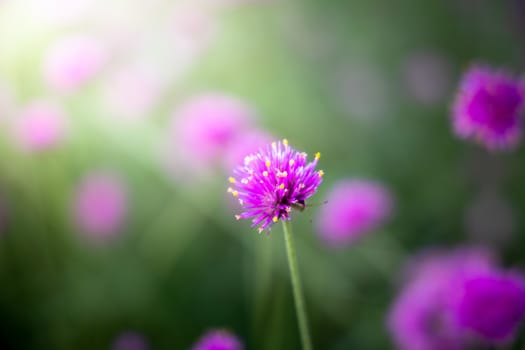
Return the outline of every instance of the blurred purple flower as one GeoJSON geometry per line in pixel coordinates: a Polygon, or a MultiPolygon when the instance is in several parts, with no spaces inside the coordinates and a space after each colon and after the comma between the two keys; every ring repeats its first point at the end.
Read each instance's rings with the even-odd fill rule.
{"type": "Polygon", "coordinates": [[[49,86],[61,92],[65,93],[74,91],[85,84],[97,74],[102,68],[109,58],[106,48],[102,42],[93,37],[82,35],[75,35],[60,39],[51,46],[44,59],[43,68],[44,77],[49,86]]]}
{"type": "Polygon", "coordinates": [[[30,103],[13,119],[13,134],[15,141],[20,148],[29,152],[40,152],[53,149],[60,145],[66,136],[66,119],[64,113],[59,106],[47,101],[40,100],[30,103]]]}
{"type": "Polygon", "coordinates": [[[115,340],[112,346],[111,350],[147,350],[150,348],[147,342],[144,337],[140,334],[133,332],[126,332],[119,335],[115,340]]]}
{"type": "Polygon", "coordinates": [[[453,110],[453,126],[456,134],[462,138],[472,138],[492,150],[511,149],[517,145],[521,137],[521,114],[524,104],[525,90],[522,82],[502,71],[494,71],[487,67],[474,65],[463,76],[453,110]]]}
{"type": "Polygon", "coordinates": [[[116,175],[108,172],[92,172],[85,177],[79,185],[76,191],[74,208],[76,223],[79,228],[91,237],[97,239],[105,239],[114,236],[122,226],[127,212],[127,195],[125,186],[121,179],[116,175]]]}
{"type": "Polygon", "coordinates": [[[193,98],[176,111],[173,122],[172,148],[180,151],[179,156],[184,164],[199,168],[208,166],[221,158],[237,136],[246,130],[254,117],[254,112],[240,100],[226,95],[209,93],[193,98]]]}
{"type": "Polygon", "coordinates": [[[452,315],[446,304],[446,281],[428,279],[427,281],[410,284],[401,291],[390,311],[388,322],[388,327],[398,348],[402,350],[454,350],[465,349],[460,329],[455,324],[452,315]]]}
{"type": "Polygon", "coordinates": [[[404,63],[402,69],[403,81],[410,95],[417,101],[426,105],[432,105],[442,102],[451,84],[451,69],[449,61],[439,53],[431,51],[419,51],[409,56],[404,63]]]}
{"type": "Polygon", "coordinates": [[[146,116],[149,111],[153,108],[158,101],[164,87],[164,83],[158,73],[149,67],[137,66],[130,66],[122,68],[110,75],[103,88],[103,100],[108,109],[117,117],[127,120],[132,121],[140,119],[146,116]]]}
{"type": "Polygon", "coordinates": [[[492,255],[488,251],[477,248],[463,248],[449,252],[431,251],[414,259],[408,266],[406,285],[402,289],[390,310],[387,321],[388,328],[398,348],[404,350],[446,350],[468,349],[469,339],[455,317],[455,307],[462,282],[467,278],[478,276],[494,268],[492,255]]]}
{"type": "Polygon", "coordinates": [[[230,145],[226,150],[225,159],[225,167],[230,170],[239,164],[243,163],[245,157],[250,154],[254,153],[262,147],[271,143],[274,138],[265,131],[256,129],[243,132],[233,139],[230,145]]]}
{"type": "Polygon", "coordinates": [[[327,197],[327,202],[321,209],[319,213],[318,226],[318,235],[328,244],[334,246],[351,243],[368,233],[378,228],[391,214],[393,205],[393,200],[389,191],[382,185],[375,182],[364,180],[345,180],[335,184],[327,197]]]}
{"type": "Polygon", "coordinates": [[[209,331],[201,337],[198,341],[192,348],[192,350],[243,350],[244,347],[240,340],[232,333],[226,330],[218,329],[220,330],[213,330],[209,331]]]}
{"type": "Polygon", "coordinates": [[[244,165],[238,166],[234,171],[236,178],[230,176],[229,180],[232,185],[227,191],[237,198],[245,211],[235,217],[239,219],[252,218],[253,226],[259,225],[258,232],[268,229],[280,219],[289,221],[292,208],[304,209],[306,200],[314,194],[322,181],[323,170],[316,171],[315,168],[321,153],[316,154],[313,162],[307,163],[307,154],[303,152],[298,152],[288,145],[288,141],[284,140],[280,142],[275,142],[265,148],[261,148],[258,153],[245,156],[244,165]]]}
{"type": "Polygon", "coordinates": [[[487,340],[494,342],[505,342],[511,338],[520,322],[525,319],[525,276],[513,275],[494,271],[478,276],[465,279],[462,285],[462,292],[456,310],[455,308],[460,325],[487,340]]]}

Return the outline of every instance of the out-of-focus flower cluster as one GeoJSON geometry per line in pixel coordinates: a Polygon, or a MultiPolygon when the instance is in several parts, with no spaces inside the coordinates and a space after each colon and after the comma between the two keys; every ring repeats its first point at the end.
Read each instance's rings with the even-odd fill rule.
{"type": "Polygon", "coordinates": [[[397,299],[392,306],[388,320],[388,326],[396,343],[400,349],[410,350],[443,349],[468,349],[477,344],[504,344],[510,342],[518,327],[525,317],[525,275],[519,272],[502,268],[487,251],[479,248],[460,248],[452,251],[432,251],[424,253],[412,261],[407,268],[404,284],[397,299]]]}

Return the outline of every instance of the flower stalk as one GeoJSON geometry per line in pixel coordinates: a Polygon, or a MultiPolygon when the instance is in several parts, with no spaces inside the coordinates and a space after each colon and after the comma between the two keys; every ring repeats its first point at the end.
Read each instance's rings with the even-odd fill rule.
{"type": "Polygon", "coordinates": [[[288,261],[295,304],[296,312],[301,340],[303,350],[312,350],[311,336],[310,336],[302,288],[298,267],[295,249],[295,246],[292,229],[290,221],[284,220],[282,221],[286,247],[288,261]]]}

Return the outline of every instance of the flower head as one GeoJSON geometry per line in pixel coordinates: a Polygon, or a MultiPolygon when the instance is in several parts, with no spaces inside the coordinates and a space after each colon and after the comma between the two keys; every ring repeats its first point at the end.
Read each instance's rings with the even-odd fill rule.
{"type": "Polygon", "coordinates": [[[473,138],[490,149],[495,150],[511,148],[517,144],[521,137],[521,113],[523,109],[525,100],[525,90],[522,82],[501,71],[493,71],[486,67],[474,66],[467,71],[463,77],[453,110],[453,125],[456,134],[463,138],[473,138]]]}
{"type": "Polygon", "coordinates": [[[241,350],[244,348],[240,340],[233,334],[226,330],[211,330],[202,336],[197,343],[193,346],[192,350],[241,350]]]}
{"type": "Polygon", "coordinates": [[[432,251],[419,256],[410,263],[406,272],[407,282],[390,310],[387,321],[389,330],[398,348],[406,350],[459,350],[468,348],[469,339],[465,335],[464,330],[457,321],[456,310],[458,292],[464,280],[478,276],[494,268],[492,255],[485,250],[478,248],[462,248],[450,252],[432,251]]]}
{"type": "Polygon", "coordinates": [[[75,90],[86,83],[101,70],[108,59],[108,56],[104,45],[93,37],[77,35],[65,38],[55,43],[50,49],[45,58],[43,66],[44,74],[45,79],[49,86],[61,92],[70,92],[75,90]]]}
{"type": "Polygon", "coordinates": [[[113,174],[101,172],[97,172],[88,175],[81,183],[77,189],[75,201],[75,213],[77,225],[86,233],[96,239],[102,239],[110,237],[117,233],[124,221],[127,209],[127,195],[125,187],[120,178],[113,174]]]}
{"type": "Polygon", "coordinates": [[[506,274],[499,271],[493,271],[476,277],[467,279],[463,282],[461,296],[456,311],[459,323],[463,327],[486,340],[494,342],[499,342],[508,340],[513,334],[519,323],[525,319],[525,279],[521,276],[506,274]]]}
{"type": "Polygon", "coordinates": [[[56,148],[62,142],[65,137],[66,131],[66,118],[64,113],[58,106],[46,101],[37,101],[30,104],[23,109],[17,118],[13,121],[14,137],[20,148],[29,152],[40,152],[56,148]]]}
{"type": "Polygon", "coordinates": [[[298,152],[288,145],[288,140],[280,142],[274,142],[265,148],[261,148],[258,153],[245,156],[244,165],[237,167],[234,171],[235,177],[228,178],[232,186],[228,190],[233,196],[238,198],[245,211],[235,217],[239,219],[244,218],[252,218],[253,226],[259,225],[259,232],[269,228],[280,219],[289,221],[292,208],[304,209],[306,200],[314,194],[322,181],[323,170],[315,170],[320,153],[316,154],[313,162],[307,163],[307,154],[303,152],[298,152]]]}
{"type": "Polygon", "coordinates": [[[261,129],[245,130],[232,140],[230,145],[227,149],[224,156],[224,161],[226,169],[231,169],[243,162],[246,155],[256,152],[257,150],[266,145],[271,143],[274,138],[264,130],[261,129]]]}
{"type": "Polygon", "coordinates": [[[375,229],[388,218],[392,210],[392,197],[389,191],[381,184],[365,180],[345,180],[335,185],[327,197],[327,202],[320,212],[319,225],[318,229],[320,237],[327,243],[334,246],[352,242],[375,229]]]}
{"type": "Polygon", "coordinates": [[[184,162],[197,168],[204,167],[223,157],[226,151],[237,136],[248,128],[255,114],[249,106],[237,98],[223,94],[215,93],[207,93],[191,99],[176,111],[173,122],[173,140],[174,144],[171,148],[184,150],[181,157],[184,162]]]}

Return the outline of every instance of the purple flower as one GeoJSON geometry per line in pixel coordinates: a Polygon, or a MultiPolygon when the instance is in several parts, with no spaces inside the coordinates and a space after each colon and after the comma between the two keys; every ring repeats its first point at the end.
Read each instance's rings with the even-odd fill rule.
{"type": "Polygon", "coordinates": [[[162,94],[165,83],[158,73],[150,67],[143,64],[129,64],[128,66],[121,68],[113,73],[108,79],[105,84],[102,93],[103,101],[110,112],[119,118],[131,121],[136,121],[145,117],[158,101],[162,94]]]}
{"type": "Polygon", "coordinates": [[[192,350],[242,350],[244,349],[243,345],[239,339],[233,334],[226,330],[211,330],[202,336],[196,344],[192,348],[192,350]]]}
{"type": "Polygon", "coordinates": [[[451,350],[468,349],[469,339],[458,322],[455,314],[458,292],[463,280],[485,273],[493,268],[493,261],[491,256],[487,251],[477,248],[464,248],[448,252],[432,251],[418,257],[410,263],[405,273],[407,280],[397,299],[392,306],[387,320],[388,328],[398,348],[405,350],[451,350]]]}
{"type": "Polygon", "coordinates": [[[242,133],[233,139],[225,154],[224,160],[226,168],[230,169],[243,162],[245,156],[255,152],[262,147],[271,143],[274,138],[266,132],[262,130],[254,129],[256,130],[249,130],[242,133]]]}
{"type": "Polygon", "coordinates": [[[520,322],[525,319],[525,279],[521,276],[505,274],[497,271],[466,279],[463,283],[461,296],[456,311],[459,322],[462,327],[476,334],[489,341],[502,342],[509,340],[512,336],[520,322]]]}
{"type": "Polygon", "coordinates": [[[112,346],[111,350],[148,350],[149,346],[143,336],[137,333],[129,331],[131,332],[126,332],[119,335],[115,340],[112,346]]]}
{"type": "Polygon", "coordinates": [[[455,324],[451,313],[446,304],[446,283],[438,279],[434,281],[428,280],[410,284],[402,290],[391,309],[388,321],[388,327],[398,348],[404,350],[455,350],[464,349],[461,331],[455,324]]]}
{"type": "Polygon", "coordinates": [[[194,98],[178,109],[174,116],[173,126],[173,149],[182,150],[180,157],[184,164],[200,168],[208,166],[222,157],[235,138],[247,129],[253,119],[254,113],[248,105],[233,97],[215,93],[208,93],[194,98]]]}
{"type": "Polygon", "coordinates": [[[521,114],[524,104],[525,90],[522,82],[501,71],[493,71],[489,68],[475,65],[468,70],[463,76],[453,110],[453,126],[456,134],[462,138],[472,138],[492,150],[499,150],[512,148],[517,145],[521,137],[521,114]]]}
{"type": "Polygon", "coordinates": [[[70,92],[75,90],[89,81],[93,76],[99,72],[108,59],[108,55],[103,44],[93,37],[78,35],[64,38],[54,44],[49,50],[44,60],[43,70],[44,77],[49,86],[61,92],[70,92]]]}
{"type": "Polygon", "coordinates": [[[77,189],[75,200],[75,215],[77,226],[93,238],[98,239],[103,239],[111,237],[117,233],[124,221],[127,209],[127,196],[125,187],[120,178],[113,174],[102,172],[94,172],[84,178],[77,189]]]}
{"type": "Polygon", "coordinates": [[[288,145],[288,141],[284,140],[280,142],[275,142],[265,148],[261,148],[258,153],[245,156],[244,165],[237,167],[234,171],[235,177],[228,178],[232,186],[228,190],[233,196],[238,198],[240,203],[245,211],[235,217],[239,219],[252,218],[253,226],[259,225],[258,231],[261,232],[265,229],[270,229],[271,225],[280,219],[289,220],[292,208],[304,209],[306,200],[314,194],[322,181],[323,170],[316,171],[315,168],[321,153],[316,154],[313,162],[307,163],[307,154],[303,152],[298,152],[288,145]]]}
{"type": "Polygon", "coordinates": [[[66,119],[63,111],[56,105],[47,101],[36,101],[25,107],[13,121],[14,137],[20,148],[29,152],[39,152],[55,148],[62,142],[65,137],[66,131],[66,119]]]}
{"type": "Polygon", "coordinates": [[[328,244],[335,246],[352,242],[378,227],[389,217],[392,210],[392,197],[389,191],[381,184],[365,180],[345,180],[334,185],[327,198],[327,203],[320,209],[318,224],[318,232],[321,238],[328,244]]]}

